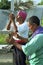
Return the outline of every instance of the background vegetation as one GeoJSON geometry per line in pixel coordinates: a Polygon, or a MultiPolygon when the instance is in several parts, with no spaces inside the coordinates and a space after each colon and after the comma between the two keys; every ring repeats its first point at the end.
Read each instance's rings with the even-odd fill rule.
{"type": "Polygon", "coordinates": [[[43,18],[41,21],[41,26],[43,26],[43,18]]]}
{"type": "Polygon", "coordinates": [[[0,5],[0,9],[10,9],[10,2],[7,0],[1,0],[0,5]]]}
{"type": "Polygon", "coordinates": [[[0,33],[0,44],[7,44],[6,39],[8,36],[8,34],[6,34],[0,33]]]}
{"type": "MultiPolygon", "coordinates": [[[[27,6],[28,8],[33,5],[34,5],[32,0],[28,0],[28,1],[24,3],[25,2],[21,2],[21,0],[19,0],[19,5],[17,1],[17,0],[16,1],[14,5],[16,9],[20,9],[18,7],[22,5],[23,6],[27,6]],[[29,5],[29,6],[28,7],[28,5],[29,5]]],[[[0,9],[10,9],[11,2],[7,0],[1,0],[0,5],[0,9]]],[[[41,0],[41,2],[36,5],[43,5],[43,0],[41,0]]]]}

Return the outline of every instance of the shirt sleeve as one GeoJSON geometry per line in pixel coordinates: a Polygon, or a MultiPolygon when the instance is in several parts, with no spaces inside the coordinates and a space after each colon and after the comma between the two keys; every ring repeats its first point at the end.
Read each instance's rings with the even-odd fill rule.
{"type": "Polygon", "coordinates": [[[22,45],[22,49],[23,51],[27,56],[32,54],[36,52],[38,50],[43,46],[43,34],[36,34],[38,35],[34,36],[35,37],[31,39],[30,42],[29,41],[26,45],[22,45]]]}

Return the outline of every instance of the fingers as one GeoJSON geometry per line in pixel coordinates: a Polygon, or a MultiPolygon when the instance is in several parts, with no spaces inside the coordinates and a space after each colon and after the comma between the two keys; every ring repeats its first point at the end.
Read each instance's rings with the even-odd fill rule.
{"type": "Polygon", "coordinates": [[[9,16],[9,18],[13,20],[14,19],[15,19],[14,13],[13,15],[12,12],[9,16]]]}

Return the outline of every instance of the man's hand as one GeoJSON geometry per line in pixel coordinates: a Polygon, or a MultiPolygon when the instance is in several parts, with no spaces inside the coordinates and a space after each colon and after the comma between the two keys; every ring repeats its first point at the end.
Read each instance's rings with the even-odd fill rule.
{"type": "Polygon", "coordinates": [[[19,34],[16,33],[18,32],[14,32],[11,34],[17,38],[19,38],[19,34]]]}
{"type": "Polygon", "coordinates": [[[9,16],[10,21],[14,21],[15,19],[14,13],[13,15],[12,12],[9,16]]]}

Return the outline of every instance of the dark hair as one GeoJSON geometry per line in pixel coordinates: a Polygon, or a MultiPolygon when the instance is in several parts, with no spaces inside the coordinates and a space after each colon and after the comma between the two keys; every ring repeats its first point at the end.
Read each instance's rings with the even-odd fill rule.
{"type": "Polygon", "coordinates": [[[40,21],[38,17],[37,16],[33,16],[29,18],[29,23],[31,24],[35,23],[34,24],[40,25],[40,21]]]}

